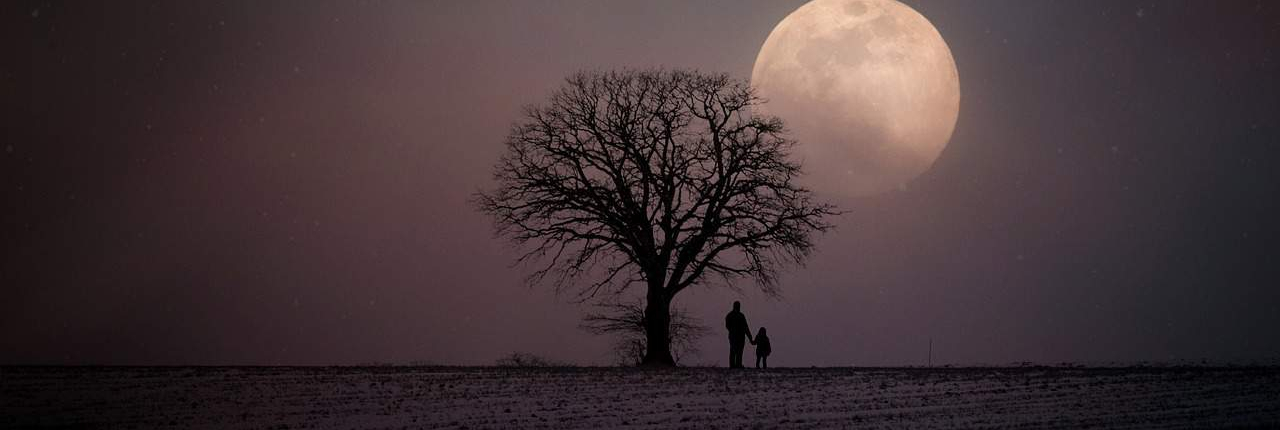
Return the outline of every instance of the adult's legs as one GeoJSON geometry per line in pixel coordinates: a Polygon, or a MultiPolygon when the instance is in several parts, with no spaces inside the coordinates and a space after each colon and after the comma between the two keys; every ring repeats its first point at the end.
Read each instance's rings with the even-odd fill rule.
{"type": "Polygon", "coordinates": [[[743,367],[742,361],[742,357],[745,341],[743,338],[736,338],[730,337],[730,368],[739,368],[743,367]]]}

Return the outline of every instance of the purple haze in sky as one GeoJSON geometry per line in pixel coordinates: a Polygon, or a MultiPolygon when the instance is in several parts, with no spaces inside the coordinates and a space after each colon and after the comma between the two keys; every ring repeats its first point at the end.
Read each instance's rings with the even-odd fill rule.
{"type": "MultiPolygon", "coordinates": [[[[520,282],[527,269],[511,266],[516,255],[467,200],[487,186],[508,129],[526,104],[539,103],[573,70],[633,67],[697,68],[746,78],[768,32],[802,1],[582,1],[508,2],[6,2],[0,9],[5,60],[0,63],[0,193],[5,209],[0,214],[0,364],[314,364],[393,363],[487,364],[516,350],[583,364],[610,364],[609,341],[577,329],[582,308],[520,282]]],[[[723,363],[728,346],[719,320],[740,299],[751,327],[768,326],[775,366],[924,364],[931,337],[935,363],[1169,361],[1174,360],[1251,361],[1280,357],[1280,267],[1275,252],[1280,235],[1280,3],[1263,2],[1013,1],[908,1],[933,23],[954,51],[963,93],[955,135],[932,169],[905,189],[879,197],[832,201],[845,210],[807,265],[782,276],[783,300],[710,288],[683,294],[675,300],[713,328],[692,363],[723,363]]]]}

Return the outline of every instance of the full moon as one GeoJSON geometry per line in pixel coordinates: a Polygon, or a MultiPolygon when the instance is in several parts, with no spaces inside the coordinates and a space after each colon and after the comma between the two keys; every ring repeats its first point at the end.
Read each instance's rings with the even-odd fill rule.
{"type": "Polygon", "coordinates": [[[872,195],[906,187],[909,182],[930,168],[950,139],[957,120],[960,95],[958,75],[952,53],[934,26],[920,13],[894,0],[814,0],[791,13],[774,28],[759,52],[752,73],[751,83],[767,101],[758,111],[782,118],[798,143],[795,149],[806,174],[801,180],[814,191],[854,197],[872,195]]]}

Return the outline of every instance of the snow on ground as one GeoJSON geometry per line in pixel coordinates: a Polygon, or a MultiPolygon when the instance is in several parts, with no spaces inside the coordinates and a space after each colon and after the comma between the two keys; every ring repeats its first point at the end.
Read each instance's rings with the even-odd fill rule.
{"type": "Polygon", "coordinates": [[[177,427],[182,428],[708,428],[1149,428],[1280,427],[1280,368],[1115,368],[850,369],[842,368],[743,370],[700,368],[659,371],[612,368],[269,367],[60,368],[56,367],[0,367],[0,428],[55,426],[127,428],[177,427]]]}

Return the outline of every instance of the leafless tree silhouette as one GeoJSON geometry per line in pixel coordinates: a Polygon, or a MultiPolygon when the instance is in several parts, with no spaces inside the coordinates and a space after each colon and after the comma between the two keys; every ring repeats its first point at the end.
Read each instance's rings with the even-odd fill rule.
{"type": "Polygon", "coordinates": [[[631,71],[583,72],[571,75],[545,104],[528,107],[507,138],[507,151],[495,167],[496,189],[479,192],[474,199],[479,210],[493,217],[498,234],[515,242],[523,251],[519,261],[538,265],[526,281],[530,284],[550,283],[558,293],[572,292],[579,302],[618,294],[637,284],[644,286],[645,365],[674,365],[670,342],[671,303],[674,297],[691,286],[717,282],[734,289],[733,280],[748,277],[766,294],[778,295],[776,276],[782,264],[803,262],[814,246],[809,235],[832,228],[825,218],[837,212],[833,206],[811,200],[811,193],[793,182],[801,167],[787,157],[794,142],[785,137],[781,119],[755,115],[750,110],[763,102],[744,80],[694,71],[631,71]]]}

